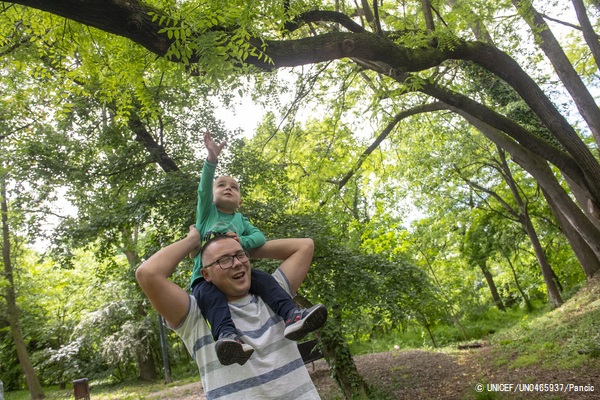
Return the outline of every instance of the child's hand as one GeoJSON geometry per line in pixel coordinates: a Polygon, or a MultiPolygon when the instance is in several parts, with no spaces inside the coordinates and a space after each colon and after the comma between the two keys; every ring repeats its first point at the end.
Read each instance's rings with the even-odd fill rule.
{"type": "Polygon", "coordinates": [[[229,233],[228,231],[226,235],[234,239],[240,243],[241,243],[239,238],[237,234],[234,232],[230,231],[229,233]]]}
{"type": "Polygon", "coordinates": [[[215,141],[211,138],[210,132],[206,131],[204,134],[204,140],[205,146],[208,151],[208,161],[212,163],[216,163],[221,152],[227,143],[225,141],[217,145],[215,141]]]}

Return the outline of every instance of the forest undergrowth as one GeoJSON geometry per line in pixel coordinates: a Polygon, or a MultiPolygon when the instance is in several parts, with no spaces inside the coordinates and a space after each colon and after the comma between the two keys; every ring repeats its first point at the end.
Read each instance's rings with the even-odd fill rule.
{"type": "MultiPolygon", "coordinates": [[[[393,349],[389,351],[358,355],[354,359],[360,373],[373,389],[371,400],[406,399],[522,399],[600,399],[600,277],[596,277],[561,307],[536,317],[526,318],[481,340],[459,343],[436,349],[393,349]]],[[[91,383],[92,398],[97,400],[120,399],[175,399],[180,400],[203,399],[202,387],[193,376],[167,385],[161,382],[150,384],[131,382],[113,387],[91,383]]],[[[321,360],[306,366],[323,399],[327,400],[342,399],[340,390],[330,376],[326,362],[321,360]]],[[[73,399],[72,390],[46,390],[47,399],[73,399]]],[[[26,391],[5,393],[6,400],[19,400],[29,398],[26,391]]]]}

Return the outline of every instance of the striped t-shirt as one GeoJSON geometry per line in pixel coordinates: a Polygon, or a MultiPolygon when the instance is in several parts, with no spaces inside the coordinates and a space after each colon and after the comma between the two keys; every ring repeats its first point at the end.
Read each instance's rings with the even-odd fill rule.
{"type": "MultiPolygon", "coordinates": [[[[263,301],[259,296],[250,294],[244,298],[229,303],[233,321],[243,340],[256,350],[250,358],[243,366],[236,364],[225,366],[218,361],[211,332],[198,307],[194,297],[190,296],[190,307],[187,315],[181,325],[174,330],[181,337],[192,357],[196,360],[207,399],[234,400],[249,399],[306,400],[321,399],[305,367],[295,342],[284,338],[284,322],[263,301]]],[[[272,275],[286,291],[291,294],[289,284],[284,274],[279,269],[272,275]]]]}

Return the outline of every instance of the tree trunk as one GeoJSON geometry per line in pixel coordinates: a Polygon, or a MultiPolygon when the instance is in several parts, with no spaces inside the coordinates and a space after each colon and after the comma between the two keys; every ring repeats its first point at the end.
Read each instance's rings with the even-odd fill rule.
{"type": "Polygon", "coordinates": [[[510,267],[513,277],[516,286],[526,306],[526,310],[529,312],[533,311],[533,307],[530,300],[524,291],[521,286],[513,264],[511,261],[509,256],[503,252],[502,252],[510,267]]]}
{"type": "Polygon", "coordinates": [[[31,400],[45,399],[45,396],[28,354],[25,342],[22,334],[19,317],[19,310],[16,301],[16,293],[14,283],[13,269],[11,255],[11,249],[10,234],[8,216],[8,207],[5,176],[0,174],[0,193],[3,247],[2,252],[4,267],[4,273],[8,284],[5,289],[6,291],[7,315],[9,321],[10,329],[21,367],[25,376],[29,391],[31,400]]]}
{"type": "Polygon", "coordinates": [[[581,236],[573,227],[558,208],[553,198],[542,188],[542,192],[551,208],[556,219],[562,231],[567,238],[574,253],[583,269],[588,280],[592,278],[600,269],[600,260],[594,253],[590,247],[581,236]]]}
{"type": "Polygon", "coordinates": [[[421,7],[425,21],[427,31],[430,33],[434,31],[435,30],[435,26],[433,16],[431,9],[431,4],[430,0],[421,0],[421,7]]]}
{"type": "Polygon", "coordinates": [[[524,214],[522,222],[533,246],[535,254],[541,269],[542,273],[548,292],[549,301],[554,308],[558,307],[563,304],[563,300],[561,296],[556,283],[553,278],[554,274],[547,260],[547,258],[540,243],[536,232],[532,224],[528,214],[524,214]]]}
{"type": "Polygon", "coordinates": [[[522,199],[511,171],[506,160],[505,151],[499,146],[497,146],[501,162],[504,178],[508,185],[519,210],[519,220],[529,237],[533,247],[547,287],[549,299],[554,308],[561,305],[563,301],[554,278],[555,274],[553,273],[532,222],[529,214],[527,205],[522,199]]]}
{"type": "Polygon", "coordinates": [[[494,301],[497,307],[501,311],[506,311],[505,307],[499,294],[492,275],[488,269],[484,261],[479,261],[478,265],[482,272],[485,278],[491,293],[494,301]]]}
{"type": "MultiPolygon", "coordinates": [[[[539,45],[553,65],[561,81],[565,86],[583,118],[592,132],[598,146],[600,146],[600,111],[593,97],[575,70],[555,37],[546,22],[533,6],[529,0],[511,0],[519,13],[530,26],[533,33],[539,39],[539,45]]],[[[598,38],[594,37],[594,40],[598,46],[598,38]]]]}
{"type": "MultiPolygon", "coordinates": [[[[520,66],[515,60],[494,46],[481,42],[470,42],[458,39],[453,46],[438,46],[434,44],[416,48],[403,46],[383,36],[368,32],[346,15],[326,10],[314,10],[298,16],[304,23],[323,22],[340,23],[348,32],[330,32],[309,37],[287,40],[269,40],[253,37],[248,40],[258,48],[265,48],[265,54],[249,55],[243,62],[265,70],[311,64],[340,59],[364,60],[363,66],[400,82],[404,80],[409,72],[420,71],[439,66],[445,60],[462,60],[474,62],[506,81],[523,99],[557,140],[565,147],[571,157],[565,157],[564,153],[556,159],[547,158],[564,172],[563,167],[575,165],[579,171],[565,172],[573,179],[579,179],[581,186],[588,189],[596,206],[600,206],[600,165],[590,149],[537,84],[520,66]]],[[[13,2],[45,11],[128,38],[160,56],[164,56],[170,47],[178,38],[164,32],[160,23],[164,10],[154,8],[142,1],[90,0],[84,2],[77,0],[14,0],[13,2]]],[[[468,107],[471,114],[510,135],[514,135],[506,117],[504,121],[495,117],[496,124],[487,119],[494,112],[466,97],[446,90],[445,97],[439,90],[435,94],[431,84],[424,84],[420,91],[460,108],[468,107]]],[[[586,99],[583,105],[586,90],[578,90],[573,82],[569,82],[566,86],[570,89],[582,113],[593,132],[598,125],[600,111],[586,99]]],[[[530,144],[521,143],[534,153],[540,154],[529,137],[530,144]]],[[[195,63],[204,55],[193,53],[188,62],[195,63]]],[[[192,32],[190,37],[199,38],[204,32],[192,32]]],[[[171,61],[178,62],[184,61],[172,56],[171,61]]],[[[553,153],[547,146],[543,151],[553,153]]],[[[170,18],[176,24],[176,18],[170,18]]]]}
{"type": "Polygon", "coordinates": [[[591,197],[589,192],[581,187],[581,186],[572,180],[569,176],[563,175],[572,193],[580,207],[588,218],[600,232],[600,210],[597,205],[589,201],[590,197],[591,197]]]}
{"type": "Polygon", "coordinates": [[[432,342],[433,347],[437,349],[437,344],[435,340],[435,338],[431,330],[431,325],[427,319],[426,315],[423,314],[419,312],[420,318],[419,317],[417,318],[421,324],[426,330],[432,342]]]}
{"type": "MultiPolygon", "coordinates": [[[[329,322],[320,330],[314,333],[318,340],[326,360],[328,363],[331,374],[337,383],[346,399],[369,399],[369,388],[367,384],[359,374],[347,344],[344,340],[341,330],[341,315],[339,311],[339,306],[334,306],[329,311],[329,320],[334,322],[329,322]]],[[[302,307],[311,307],[312,305],[308,300],[301,296],[297,296],[294,300],[298,302],[302,307]]]]}
{"type": "Polygon", "coordinates": [[[577,15],[583,34],[585,40],[590,49],[597,65],[600,69],[600,43],[592,25],[587,14],[585,6],[583,0],[572,0],[573,5],[577,15]]]}
{"type": "Polygon", "coordinates": [[[149,343],[143,343],[141,347],[138,350],[136,355],[139,368],[140,380],[151,382],[156,380],[157,376],[155,364],[149,343]]]}
{"type": "MultiPolygon", "coordinates": [[[[151,345],[148,340],[143,339],[146,335],[147,331],[140,329],[137,333],[138,339],[140,342],[136,352],[136,358],[138,366],[140,379],[146,381],[153,381],[157,379],[157,376],[155,363],[151,349],[151,345]]],[[[138,266],[141,261],[140,258],[135,250],[136,235],[131,233],[128,229],[124,229],[122,233],[123,237],[123,248],[120,250],[125,254],[132,271],[138,266]]],[[[137,308],[139,313],[144,318],[147,314],[144,302],[139,303],[137,308]]]]}
{"type": "MultiPolygon", "coordinates": [[[[530,152],[550,162],[589,192],[591,200],[596,204],[600,204],[600,165],[595,157],[586,145],[578,136],[574,129],[552,105],[548,98],[544,95],[530,77],[519,73],[522,80],[510,79],[506,71],[501,75],[494,63],[504,65],[512,72],[520,67],[511,59],[491,46],[487,46],[490,53],[472,57],[473,61],[497,74],[501,78],[515,86],[520,86],[518,92],[554,136],[567,150],[569,154],[532,134],[514,121],[505,117],[465,96],[429,83],[423,84],[420,91],[433,97],[449,105],[451,109],[466,118],[472,124],[477,124],[471,120],[478,120],[479,125],[483,124],[488,125],[495,130],[509,136],[530,152]],[[506,58],[502,62],[499,58],[506,58]]],[[[481,43],[481,52],[485,53],[486,45],[481,43]]]]}

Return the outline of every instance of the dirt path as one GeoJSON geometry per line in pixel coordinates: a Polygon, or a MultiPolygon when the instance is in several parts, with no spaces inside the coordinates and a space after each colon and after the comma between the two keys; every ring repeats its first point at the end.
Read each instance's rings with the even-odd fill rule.
{"type": "MultiPolygon", "coordinates": [[[[496,365],[495,358],[489,346],[483,348],[448,353],[413,350],[409,351],[396,351],[358,356],[354,359],[360,374],[372,385],[393,393],[398,400],[431,399],[455,400],[474,399],[477,394],[475,388],[478,383],[485,393],[496,388],[496,393],[486,393],[477,398],[494,399],[549,399],[556,400],[567,399],[600,400],[600,363],[598,359],[584,367],[573,371],[556,370],[552,371],[535,367],[512,370],[496,365]],[[552,388],[568,385],[574,385],[581,389],[594,385],[594,392],[574,391],[576,387],[569,387],[570,392],[550,392],[550,386],[542,387],[535,391],[535,384],[553,384],[552,388]],[[519,390],[514,384],[526,384],[521,388],[533,390],[528,393],[517,393],[497,392],[501,389],[519,390]],[[513,386],[499,386],[499,384],[513,384],[513,386]]],[[[306,366],[319,392],[324,399],[337,397],[341,399],[341,393],[336,384],[329,375],[327,365],[322,359],[306,366]]],[[[165,390],[147,397],[149,399],[196,400],[205,400],[200,383],[195,383],[165,390]]]]}

